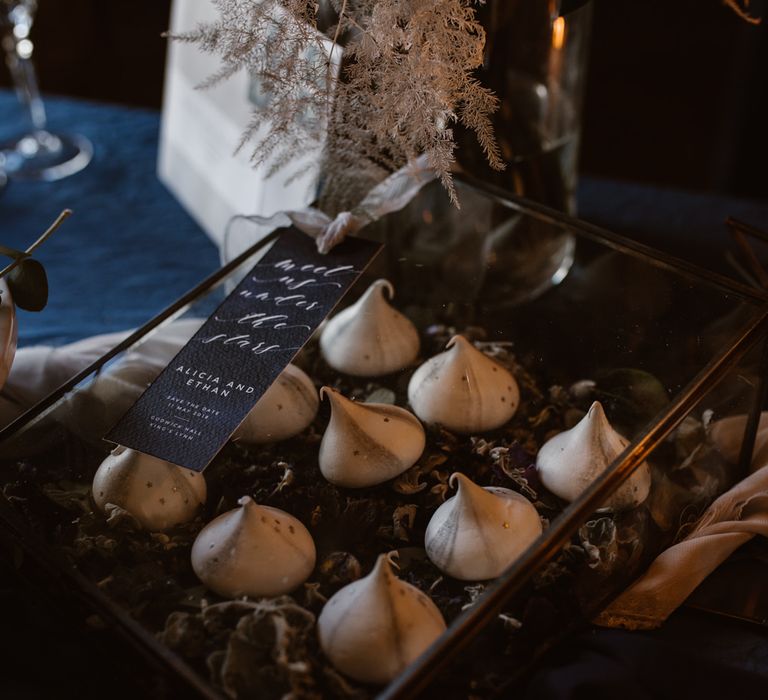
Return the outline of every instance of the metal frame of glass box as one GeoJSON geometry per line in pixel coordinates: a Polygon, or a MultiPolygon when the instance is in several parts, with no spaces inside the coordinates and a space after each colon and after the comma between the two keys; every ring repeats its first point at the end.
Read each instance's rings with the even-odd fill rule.
{"type": "Polygon", "coordinates": [[[575,502],[571,503],[540,540],[526,552],[486,590],[481,600],[452,623],[451,628],[377,697],[381,700],[398,700],[417,696],[429,683],[503,608],[505,603],[518,592],[529,575],[554,556],[587,517],[598,509],[600,505],[646,458],[659,443],[669,434],[712,384],[724,376],[730,367],[756,344],[763,341],[761,378],[747,422],[739,460],[740,473],[746,474],[754,445],[761,409],[768,395],[768,339],[765,335],[768,328],[768,296],[763,290],[757,290],[592,224],[573,218],[534,202],[523,200],[495,187],[472,182],[476,186],[553,223],[566,223],[571,229],[588,238],[630,255],[645,257],[659,267],[670,269],[688,278],[702,280],[763,304],[751,322],[742,328],[733,344],[711,360],[685,388],[677,394],[663,415],[649,427],[644,435],[630,443],[624,452],[575,502]]]}
{"type": "MultiPolygon", "coordinates": [[[[490,586],[476,604],[454,621],[449,628],[418,660],[381,692],[380,698],[392,700],[417,696],[441,670],[486,626],[538,568],[553,557],[573,533],[621,482],[629,476],[700,400],[711,386],[726,374],[742,358],[762,342],[760,353],[763,368],[767,367],[768,294],[650,248],[621,236],[494,188],[466,180],[468,184],[513,209],[543,221],[565,226],[580,236],[622,253],[640,258],[656,267],[672,271],[693,282],[711,285],[754,306],[754,313],[732,338],[732,342],[702,368],[686,386],[676,394],[666,410],[615,461],[611,467],[556,519],[538,542],[530,548],[498,579],[490,586]]],[[[35,563],[36,568],[74,595],[68,600],[94,612],[132,646],[138,648],[160,674],[170,672],[172,687],[194,692],[201,697],[220,698],[221,694],[195,672],[178,656],[163,645],[72,567],[63,557],[28,532],[23,519],[4,497],[0,497],[0,535],[10,536],[35,563]]],[[[209,277],[90,366],[71,379],[0,433],[0,443],[44,414],[82,381],[157,328],[180,314],[202,295],[224,280],[241,265],[272,241],[280,232],[273,232],[209,277]]],[[[754,392],[753,404],[747,421],[740,459],[742,469],[748,464],[756,434],[760,410],[765,402],[768,372],[762,370],[760,384],[754,392]]]]}

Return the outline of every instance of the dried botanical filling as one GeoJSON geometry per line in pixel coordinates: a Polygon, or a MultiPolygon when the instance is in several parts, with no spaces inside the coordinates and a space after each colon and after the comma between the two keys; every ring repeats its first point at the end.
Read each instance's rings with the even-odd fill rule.
{"type": "MultiPolygon", "coordinates": [[[[598,385],[579,383],[573,391],[547,385],[535,358],[514,357],[507,342],[452,341],[474,359],[468,383],[503,372],[511,379],[493,380],[495,389],[515,403],[517,411],[494,428],[454,431],[428,424],[425,431],[411,414],[403,415],[417,373],[413,367],[373,380],[339,374],[325,362],[316,343],[306,347],[297,361],[304,371],[281,389],[297,392],[296,411],[307,405],[307,377],[315,393],[322,385],[329,400],[322,402],[315,418],[290,439],[263,443],[244,439],[230,442],[205,472],[208,495],[199,517],[156,533],[146,529],[129,508],[95,509],[92,498],[103,499],[103,488],[91,493],[91,479],[105,456],[102,448],[70,435],[62,446],[17,464],[5,492],[45,537],[64,550],[77,568],[229,697],[359,698],[375,695],[375,684],[393,676],[377,676],[373,671],[355,674],[320,645],[317,623],[330,599],[371,574],[381,553],[398,552],[387,572],[379,572],[393,587],[393,599],[422,609],[438,632],[437,616],[448,624],[481,595],[487,578],[497,575],[508,560],[498,559],[496,570],[472,559],[473,543],[446,550],[457,524],[470,523],[485,538],[503,537],[526,530],[529,542],[566,504],[541,484],[536,467],[537,454],[546,442],[578,424],[600,393],[598,385]],[[271,578],[259,579],[264,568],[246,572],[232,556],[242,529],[262,529],[274,542],[292,542],[271,578]],[[366,456],[366,468],[378,477],[350,485],[344,475],[330,482],[324,477],[323,446],[334,420],[341,421],[335,451],[350,461],[340,473],[347,474],[366,456]],[[418,444],[406,455],[403,441],[386,438],[393,429],[405,429],[418,444]],[[233,586],[221,570],[259,587],[278,583],[274,589],[233,586]],[[390,472],[392,453],[398,466],[390,472]]],[[[499,617],[464,663],[456,663],[441,681],[445,696],[491,696],[516,678],[556,626],[569,619],[618,573],[638,566],[645,544],[658,535],[647,505],[596,516],[528,586],[523,596],[499,617]]],[[[161,521],[172,501],[200,497],[193,480],[171,479],[169,489],[152,477],[135,480],[135,492],[161,494],[169,502],[150,513],[161,521]]],[[[457,330],[433,325],[421,337],[421,357],[439,357],[457,330]]],[[[498,420],[499,401],[483,407],[482,415],[459,410],[462,420],[498,420]]],[[[482,339],[481,329],[465,329],[467,338],[482,339]]],[[[445,362],[430,373],[453,371],[445,362]]]]}

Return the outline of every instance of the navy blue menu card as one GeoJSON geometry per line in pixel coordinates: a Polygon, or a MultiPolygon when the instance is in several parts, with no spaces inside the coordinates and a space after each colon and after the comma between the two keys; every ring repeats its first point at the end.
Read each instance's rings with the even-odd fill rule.
{"type": "Polygon", "coordinates": [[[311,237],[292,227],[283,230],[272,247],[208,319],[104,439],[194,470],[202,471],[219,451],[244,418],[348,290],[381,248],[380,244],[358,238],[348,238],[326,255],[319,254],[311,237]]]}

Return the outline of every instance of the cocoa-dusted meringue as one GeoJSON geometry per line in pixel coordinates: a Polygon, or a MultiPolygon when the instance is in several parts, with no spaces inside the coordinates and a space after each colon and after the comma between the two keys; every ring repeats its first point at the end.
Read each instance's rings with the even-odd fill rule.
{"type": "Polygon", "coordinates": [[[294,590],[308,578],[314,568],[316,556],[314,541],[305,526],[293,516],[284,511],[271,507],[257,504],[248,496],[239,499],[240,507],[220,515],[203,528],[193,544],[191,555],[192,567],[198,577],[208,588],[224,597],[250,596],[255,597],[281,595],[294,590]]]}
{"type": "Polygon", "coordinates": [[[299,434],[311,424],[317,414],[319,403],[317,392],[311,379],[296,365],[288,364],[271,386],[262,396],[233,435],[233,440],[256,444],[281,441],[299,434]]]}
{"type": "Polygon", "coordinates": [[[318,460],[321,473],[330,482],[347,488],[360,488],[375,485],[396,477],[411,467],[420,458],[425,446],[425,432],[419,420],[407,410],[387,404],[353,402],[329,387],[323,387],[320,391],[321,397],[327,397],[331,405],[331,418],[321,442],[318,460]]]}
{"type": "Polygon", "coordinates": [[[5,280],[0,278],[0,389],[4,385],[10,371],[15,355],[17,344],[17,335],[18,329],[14,303],[9,289],[5,280]]]}
{"type": "Polygon", "coordinates": [[[332,368],[349,375],[371,377],[389,374],[410,365],[418,355],[420,343],[418,333],[412,322],[389,304],[387,300],[394,298],[394,290],[389,280],[379,279],[372,283],[356,303],[338,313],[325,324],[320,337],[320,349],[325,360],[332,368]]]}
{"type": "MultiPolygon", "coordinates": [[[[570,502],[576,499],[615,459],[630,444],[610,424],[600,403],[595,400],[585,416],[572,428],[558,434],[546,442],[539,451],[536,462],[540,478],[545,487],[558,496],[570,502]]],[[[605,503],[603,507],[612,510],[623,510],[638,506],[647,498],[651,484],[651,471],[647,463],[643,463],[636,470],[605,503]]]]}
{"type": "Polygon", "coordinates": [[[392,680],[422,653],[447,627],[439,610],[427,596],[415,587],[397,578],[387,555],[381,555],[369,575],[342,588],[327,601],[318,619],[318,633],[322,650],[338,670],[360,682],[383,684],[392,680]]]}
{"type": "Polygon", "coordinates": [[[119,446],[101,463],[93,479],[92,495],[97,508],[104,513],[109,513],[112,506],[117,506],[130,514],[144,528],[151,531],[161,531],[192,520],[205,502],[207,493],[205,480],[202,474],[134,450],[119,446]]]}
{"type": "Polygon", "coordinates": [[[516,380],[508,370],[475,348],[469,340],[457,334],[449,341],[446,351],[435,356],[420,366],[413,375],[408,385],[408,399],[416,415],[425,423],[436,424],[458,433],[475,433],[493,430],[505,424],[514,414],[519,403],[520,395],[516,380]]]}
{"type": "Polygon", "coordinates": [[[472,581],[491,579],[500,575],[542,532],[541,520],[536,510],[528,500],[516,492],[501,487],[480,487],[462,473],[454,473],[450,478],[450,485],[458,487],[457,494],[441,505],[430,519],[425,535],[425,546],[428,557],[441,571],[457,579],[472,581]]]}

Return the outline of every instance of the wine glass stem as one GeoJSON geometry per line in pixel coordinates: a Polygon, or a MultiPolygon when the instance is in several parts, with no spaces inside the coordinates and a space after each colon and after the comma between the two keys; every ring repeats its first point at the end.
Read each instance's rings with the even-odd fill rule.
{"type": "MultiPolygon", "coordinates": [[[[6,56],[6,61],[12,76],[19,101],[25,106],[33,131],[37,132],[45,130],[47,122],[45,108],[39,91],[36,74],[31,58],[31,48],[29,56],[22,56],[19,52],[20,42],[14,41],[13,49],[7,49],[6,56]]],[[[28,41],[27,46],[32,46],[28,41]]]]}

